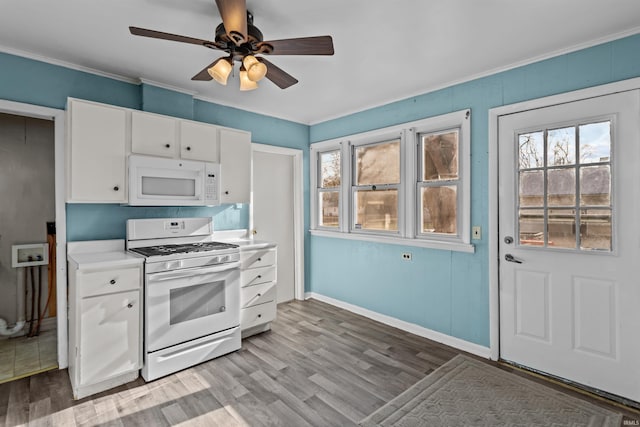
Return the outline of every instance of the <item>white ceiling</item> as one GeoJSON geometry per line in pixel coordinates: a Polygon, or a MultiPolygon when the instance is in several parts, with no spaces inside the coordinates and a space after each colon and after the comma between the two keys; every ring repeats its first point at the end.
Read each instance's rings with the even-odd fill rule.
{"type": "Polygon", "coordinates": [[[212,40],[215,28],[221,21],[214,0],[0,0],[0,51],[71,64],[137,81],[141,79],[193,93],[201,99],[307,124],[316,123],[433,90],[454,83],[551,55],[640,32],[640,1],[636,0],[356,0],[247,0],[247,6],[254,16],[254,24],[263,32],[265,40],[322,35],[333,35],[335,56],[270,56],[269,60],[301,81],[284,91],[265,79],[255,91],[240,93],[236,75],[226,87],[213,82],[193,82],[190,78],[223,53],[198,46],[129,35],[128,26],[135,26],[212,40]]]}

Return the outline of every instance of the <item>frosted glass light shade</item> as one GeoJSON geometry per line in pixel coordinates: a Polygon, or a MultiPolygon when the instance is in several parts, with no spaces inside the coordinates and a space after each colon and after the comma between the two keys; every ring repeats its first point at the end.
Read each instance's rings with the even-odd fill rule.
{"type": "Polygon", "coordinates": [[[244,67],[247,71],[248,78],[252,81],[257,82],[264,78],[267,72],[267,66],[252,55],[248,55],[244,57],[243,62],[244,67]]]}
{"type": "Polygon", "coordinates": [[[256,82],[249,79],[247,70],[245,70],[243,66],[240,70],[239,74],[240,82],[240,90],[243,91],[247,91],[257,89],[258,85],[256,82]]]}
{"type": "Polygon", "coordinates": [[[207,70],[209,74],[214,80],[223,85],[227,85],[227,80],[233,68],[232,63],[226,58],[221,58],[211,67],[207,70]]]}

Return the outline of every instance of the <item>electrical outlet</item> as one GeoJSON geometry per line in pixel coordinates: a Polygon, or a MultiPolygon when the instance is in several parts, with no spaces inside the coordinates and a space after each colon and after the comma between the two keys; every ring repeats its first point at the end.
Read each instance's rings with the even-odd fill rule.
{"type": "Polygon", "coordinates": [[[412,260],[412,253],[408,252],[404,252],[406,253],[402,253],[402,256],[403,260],[409,261],[412,260]]]}
{"type": "Polygon", "coordinates": [[[480,240],[481,238],[481,227],[479,226],[473,226],[472,229],[472,239],[475,240],[480,240]]]}

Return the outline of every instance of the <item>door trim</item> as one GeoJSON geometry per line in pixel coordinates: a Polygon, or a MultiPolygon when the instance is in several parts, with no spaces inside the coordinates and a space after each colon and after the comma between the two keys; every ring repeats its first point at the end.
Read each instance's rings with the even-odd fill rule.
{"type": "MultiPolygon", "coordinates": [[[[299,300],[304,300],[304,291],[305,287],[304,280],[304,203],[303,180],[303,151],[299,149],[295,149],[269,145],[256,143],[252,143],[252,151],[274,154],[285,155],[292,157],[293,163],[293,180],[294,234],[294,252],[295,256],[294,265],[294,299],[299,300]]],[[[252,199],[250,210],[249,229],[253,230],[254,226],[253,201],[252,199]]]]}
{"type": "Polygon", "coordinates": [[[499,249],[499,224],[498,187],[499,183],[498,170],[498,138],[499,132],[498,125],[499,117],[507,115],[600,96],[637,89],[640,89],[640,77],[612,83],[531,100],[489,109],[489,142],[488,146],[489,188],[489,223],[488,227],[489,245],[489,300],[490,360],[500,360],[499,342],[500,338],[499,323],[499,249]]]}
{"type": "Polygon", "coordinates": [[[66,217],[65,202],[66,198],[65,191],[66,186],[65,173],[65,111],[41,106],[4,100],[0,100],[0,112],[4,113],[54,121],[54,153],[55,185],[55,212],[56,234],[56,250],[57,256],[56,269],[57,303],[58,313],[56,317],[57,325],[57,349],[59,370],[68,367],[67,293],[66,250],[66,217]]]}

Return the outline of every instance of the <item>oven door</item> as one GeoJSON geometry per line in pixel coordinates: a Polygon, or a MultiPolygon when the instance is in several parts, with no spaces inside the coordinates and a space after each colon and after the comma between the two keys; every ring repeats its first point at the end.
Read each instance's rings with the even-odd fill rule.
{"type": "Polygon", "coordinates": [[[212,267],[203,267],[147,274],[145,288],[145,352],[151,352],[231,328],[239,325],[240,293],[240,276],[239,263],[235,262],[212,267]]]}

